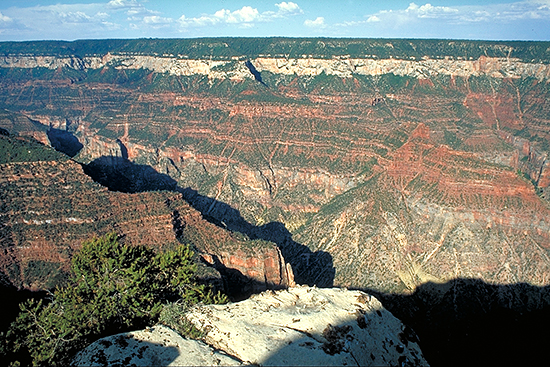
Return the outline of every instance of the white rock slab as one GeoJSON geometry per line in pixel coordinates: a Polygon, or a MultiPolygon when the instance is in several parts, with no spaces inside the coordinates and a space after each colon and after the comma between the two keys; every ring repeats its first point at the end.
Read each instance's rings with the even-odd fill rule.
{"type": "Polygon", "coordinates": [[[322,289],[307,287],[296,287],[276,292],[268,291],[241,302],[224,305],[200,305],[191,309],[187,317],[197,328],[206,332],[205,342],[217,349],[222,350],[247,364],[289,366],[307,365],[328,366],[379,366],[384,365],[407,366],[428,365],[417,343],[416,335],[383,307],[377,299],[363,292],[335,288],[331,289],[322,289]]]}
{"type": "Polygon", "coordinates": [[[111,366],[115,365],[124,366],[214,366],[218,365],[225,366],[232,366],[241,365],[240,361],[214,349],[200,341],[183,338],[171,329],[161,325],[139,331],[119,334],[98,340],[78,354],[73,361],[74,366],[111,366]]]}

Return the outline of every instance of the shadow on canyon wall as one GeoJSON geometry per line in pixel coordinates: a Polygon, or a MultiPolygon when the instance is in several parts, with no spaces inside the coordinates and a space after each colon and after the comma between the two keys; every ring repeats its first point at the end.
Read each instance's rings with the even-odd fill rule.
{"type": "MultiPolygon", "coordinates": [[[[432,366],[495,365],[520,365],[539,364],[547,359],[546,331],[550,330],[550,287],[538,287],[523,283],[508,285],[489,284],[477,279],[456,279],[443,284],[427,283],[420,286],[411,295],[386,294],[370,289],[360,289],[379,298],[386,308],[407,325],[411,326],[419,336],[420,345],[426,358],[432,366]]],[[[203,195],[190,188],[180,188],[170,176],[159,173],[149,166],[134,165],[125,158],[103,157],[84,168],[92,178],[113,190],[131,192],[163,189],[179,191],[194,208],[201,212],[204,218],[221,227],[247,235],[251,239],[258,238],[274,242],[279,246],[285,258],[293,267],[297,283],[329,287],[333,285],[334,271],[331,254],[324,252],[313,252],[303,245],[292,240],[292,236],[282,223],[274,222],[261,226],[255,226],[247,222],[237,210],[224,203],[203,195]]],[[[228,287],[242,287],[245,276],[236,270],[220,268],[220,273],[225,272],[224,281],[228,287]]],[[[249,289],[255,289],[253,281],[249,280],[249,289]]],[[[233,297],[243,299],[234,292],[233,297]]]]}
{"type": "MultiPolygon", "coordinates": [[[[363,290],[376,296],[393,315],[401,319],[406,326],[399,336],[401,343],[384,346],[394,348],[400,366],[413,366],[417,365],[403,354],[403,347],[414,341],[419,344],[426,359],[431,366],[535,366],[547,364],[548,352],[546,333],[550,327],[550,287],[538,287],[523,283],[507,285],[492,285],[476,279],[456,279],[443,284],[427,283],[421,286],[411,295],[385,294],[367,289],[363,290]]],[[[306,355],[290,360],[295,350],[290,345],[273,352],[263,365],[310,365],[312,361],[306,355]]],[[[332,345],[329,337],[322,347],[325,353],[339,353],[345,350],[345,344],[336,342],[332,345]]],[[[381,356],[371,355],[371,351],[365,350],[363,356],[353,355],[356,361],[373,361],[381,356]]],[[[305,338],[293,340],[292,344],[309,343],[311,339],[305,338]]],[[[348,324],[331,325],[335,329],[344,329],[348,324]]],[[[164,354],[164,350],[154,347],[158,355],[164,354]]],[[[174,360],[179,355],[166,351],[174,360]]],[[[383,340],[372,341],[379,345],[383,345],[383,340]]],[[[378,318],[366,317],[371,323],[378,318]]]]}
{"type": "Polygon", "coordinates": [[[2,317],[0,317],[0,365],[12,365],[9,363],[17,360],[24,366],[31,365],[32,360],[28,354],[21,351],[16,352],[8,348],[7,339],[7,333],[11,324],[16,321],[20,311],[20,304],[28,300],[33,299],[37,301],[48,298],[48,292],[44,291],[32,291],[24,289],[19,289],[13,285],[5,274],[0,271],[0,294],[2,299],[1,303],[2,317]]]}
{"type": "MultiPolygon", "coordinates": [[[[84,170],[92,179],[113,191],[132,193],[159,190],[167,190],[180,192],[185,200],[194,208],[199,211],[206,220],[220,227],[246,235],[249,239],[260,239],[273,242],[279,247],[286,262],[291,264],[294,274],[297,283],[321,287],[332,287],[335,273],[332,257],[328,252],[320,251],[313,252],[306,246],[292,240],[292,236],[283,223],[277,222],[271,222],[261,226],[256,226],[246,221],[238,210],[223,202],[200,194],[190,187],[184,188],[179,187],[176,181],[168,175],[160,173],[150,166],[134,164],[124,157],[103,156],[83,166],[84,170]]],[[[235,274],[231,278],[236,279],[235,274]]]]}
{"type": "Polygon", "coordinates": [[[2,316],[0,319],[0,334],[6,332],[13,321],[15,321],[20,311],[19,304],[31,298],[37,300],[44,299],[49,294],[45,291],[32,291],[24,289],[20,290],[11,283],[6,275],[0,272],[0,294],[2,297],[2,316]]]}
{"type": "Polygon", "coordinates": [[[245,65],[254,77],[256,81],[267,87],[269,87],[267,85],[262,79],[261,73],[257,70],[250,60],[245,61],[245,65]]]}
{"type": "Polygon", "coordinates": [[[493,366],[542,365],[548,358],[547,333],[550,329],[550,286],[540,287],[524,283],[505,285],[490,284],[478,279],[459,279],[440,284],[430,282],[420,286],[410,295],[385,294],[369,289],[360,289],[377,297],[385,307],[404,323],[412,327],[419,337],[421,348],[426,358],[432,366],[493,366]]]}
{"type": "Polygon", "coordinates": [[[52,147],[61,152],[64,153],[70,157],[75,157],[79,153],[83,146],[75,136],[71,132],[64,130],[60,129],[50,128],[47,132],[47,136],[49,140],[52,147]]]}
{"type": "Polygon", "coordinates": [[[196,210],[200,211],[205,219],[228,230],[244,234],[251,239],[261,239],[275,243],[280,249],[285,261],[291,264],[297,283],[321,287],[332,287],[335,273],[332,257],[328,252],[322,251],[312,252],[308,247],[293,240],[292,235],[282,222],[271,222],[261,226],[252,225],[241,216],[240,212],[227,204],[206,196],[200,195],[197,191],[189,188],[179,190],[183,195],[184,199],[190,203],[196,210]]]}

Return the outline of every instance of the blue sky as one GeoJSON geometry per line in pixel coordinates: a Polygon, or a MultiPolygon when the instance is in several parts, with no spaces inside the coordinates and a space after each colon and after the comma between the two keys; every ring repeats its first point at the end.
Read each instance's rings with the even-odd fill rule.
{"type": "Polygon", "coordinates": [[[525,0],[521,1],[495,0],[482,1],[462,0],[453,1],[441,0],[422,1],[316,0],[271,1],[233,0],[196,0],[192,1],[160,0],[62,0],[41,1],[25,0],[0,0],[0,41],[39,40],[49,39],[62,40],[114,38],[184,38],[234,36],[255,37],[275,36],[306,37],[430,38],[504,40],[550,40],[550,0],[525,0]]]}

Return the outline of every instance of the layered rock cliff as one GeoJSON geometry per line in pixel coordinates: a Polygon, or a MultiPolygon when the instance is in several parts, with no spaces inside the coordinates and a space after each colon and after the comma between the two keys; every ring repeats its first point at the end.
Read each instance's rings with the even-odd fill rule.
{"type": "Polygon", "coordinates": [[[545,63],[528,63],[518,58],[504,57],[490,57],[482,56],[475,60],[471,56],[468,60],[463,57],[447,55],[444,59],[431,59],[426,56],[419,60],[414,57],[403,59],[354,58],[347,55],[334,55],[331,59],[316,58],[311,55],[304,55],[300,58],[278,57],[263,56],[247,60],[246,56],[234,57],[230,60],[194,59],[171,55],[156,56],[150,55],[138,55],[131,53],[119,53],[113,54],[109,52],[102,56],[67,57],[22,55],[9,55],[0,57],[0,67],[30,69],[35,68],[60,69],[64,68],[81,71],[109,68],[120,70],[138,70],[142,69],[157,73],[165,73],[176,76],[186,76],[199,75],[214,79],[244,80],[255,78],[248,65],[252,65],[259,72],[294,76],[317,76],[321,74],[350,78],[355,75],[372,76],[387,74],[425,79],[440,75],[459,77],[486,76],[497,78],[521,78],[532,77],[543,80],[550,78],[550,67],[545,63]]]}
{"type": "MultiPolygon", "coordinates": [[[[541,42],[505,42],[408,40],[259,39],[200,39],[192,40],[142,40],[0,43],[4,67],[0,67],[0,107],[21,113],[27,118],[9,119],[1,129],[25,125],[19,133],[34,131],[85,165],[94,179],[116,191],[136,193],[158,189],[176,190],[215,226],[233,231],[232,236],[275,242],[280,252],[270,257],[275,265],[281,255],[289,263],[298,283],[353,286],[406,297],[431,284],[438,292],[423,293],[406,318],[425,326],[424,335],[432,335],[434,326],[445,331],[447,313],[477,301],[476,317],[455,322],[460,334],[478,335],[474,338],[464,337],[465,350],[498,338],[471,331],[491,310],[519,320],[532,310],[525,305],[511,311],[509,297],[486,289],[510,286],[516,300],[539,299],[534,311],[543,313],[549,302],[545,292],[549,270],[549,197],[550,95],[548,73],[550,43],[541,42]],[[477,278],[461,295],[455,284],[477,278]],[[435,312],[441,317],[437,327],[432,322],[435,312]],[[434,311],[433,304],[445,305],[434,311]]],[[[226,279],[242,279],[249,266],[269,266],[263,261],[232,256],[238,249],[203,257],[226,273],[226,279]],[[233,264],[235,272],[225,269],[222,261],[233,264]]],[[[433,350],[446,350],[445,343],[458,335],[432,337],[433,350]]],[[[501,344],[510,351],[518,338],[511,337],[511,344],[491,343],[496,359],[501,344]]],[[[151,209],[170,214],[173,210],[151,204],[141,206],[142,212],[151,209]]],[[[147,194],[122,197],[154,203],[147,194]]],[[[457,359],[442,357],[446,365],[457,359]]],[[[253,291],[256,282],[245,285],[253,291]]]]}
{"type": "MultiPolygon", "coordinates": [[[[67,270],[72,253],[78,249],[83,241],[113,231],[126,243],[146,245],[160,250],[174,246],[181,242],[190,243],[204,260],[203,263],[219,270],[227,286],[229,281],[239,286],[236,290],[226,289],[231,294],[239,295],[261,290],[285,287],[293,284],[292,270],[274,244],[262,240],[251,241],[237,238],[227,231],[208,222],[176,192],[145,192],[137,194],[128,194],[110,191],[91,180],[83,171],[81,166],[64,155],[30,140],[14,137],[0,136],[0,145],[4,156],[0,166],[0,187],[2,207],[0,213],[2,252],[0,256],[0,269],[15,286],[33,289],[51,288],[61,281],[63,271],[67,270]],[[225,279],[228,271],[233,271],[231,279],[225,279]]],[[[205,277],[216,276],[206,271],[200,270],[205,277]]]]}
{"type": "Polygon", "coordinates": [[[547,283],[548,257],[548,148],[549,144],[548,53],[544,43],[509,43],[377,40],[262,40],[252,53],[239,52],[250,43],[227,40],[150,41],[151,49],[143,48],[147,42],[81,42],[53,47],[47,52],[31,54],[27,44],[14,45],[2,56],[0,105],[20,111],[52,128],[70,133],[83,146],[75,158],[96,167],[107,166],[103,178],[125,171],[115,190],[181,189],[193,206],[219,225],[251,237],[276,241],[286,261],[291,262],[298,279],[312,285],[325,273],[308,261],[315,252],[327,254],[326,266],[335,274],[323,283],[408,292],[428,280],[443,282],[456,277],[478,277],[488,282],[526,282],[539,285],[547,283]],[[158,180],[146,180],[148,166],[165,176],[158,180]],[[143,170],[125,170],[126,160],[143,170]]]}

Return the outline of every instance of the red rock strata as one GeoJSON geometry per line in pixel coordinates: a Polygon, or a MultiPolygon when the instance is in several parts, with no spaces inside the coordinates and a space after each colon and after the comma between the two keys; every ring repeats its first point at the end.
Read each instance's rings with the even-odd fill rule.
{"type": "MultiPolygon", "coordinates": [[[[27,79],[23,82],[6,78],[0,80],[0,100],[11,101],[13,108],[59,128],[74,120],[71,130],[84,146],[77,158],[85,163],[98,159],[115,166],[120,158],[151,167],[170,178],[183,190],[188,188],[217,201],[198,208],[220,222],[230,223],[227,212],[215,204],[224,202],[251,224],[259,228],[274,221],[285,225],[289,237],[313,251],[323,251],[330,256],[335,269],[334,284],[398,291],[410,290],[428,280],[444,281],[458,277],[477,277],[488,282],[525,282],[541,285],[547,281],[550,264],[548,256],[550,224],[547,199],[550,176],[548,157],[550,114],[547,65],[502,58],[460,59],[456,56],[442,59],[304,59],[264,58],[251,61],[264,76],[265,85],[256,82],[237,62],[231,72],[216,71],[213,61],[181,60],[131,56],[135,63],[127,67],[108,68],[95,59],[98,76],[84,69],[81,82],[72,83],[27,79]],[[135,72],[135,80],[127,77],[135,72]]],[[[247,274],[247,264],[219,251],[218,256],[247,274]]],[[[293,261],[303,264],[293,270],[308,271],[308,257],[297,250],[293,261]]],[[[293,251],[281,248],[288,262],[293,251]]]]}
{"type": "Polygon", "coordinates": [[[0,184],[3,207],[1,217],[3,230],[1,240],[3,249],[0,255],[0,268],[17,286],[35,289],[43,288],[44,280],[29,275],[28,266],[40,261],[67,270],[71,254],[79,248],[82,241],[114,230],[124,242],[149,246],[158,249],[169,248],[177,244],[176,232],[180,231],[184,241],[193,244],[202,256],[216,256],[225,267],[238,270],[257,283],[259,289],[283,287],[293,283],[292,273],[276,246],[267,242],[256,242],[254,247],[233,237],[230,233],[208,222],[182,199],[180,194],[168,192],[147,192],[135,194],[112,192],[91,181],[83,172],[81,166],[73,161],[67,160],[63,162],[55,161],[23,162],[0,164],[0,184]]]}

